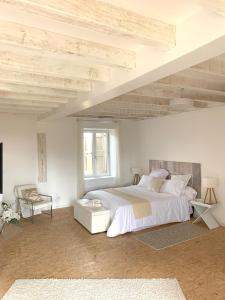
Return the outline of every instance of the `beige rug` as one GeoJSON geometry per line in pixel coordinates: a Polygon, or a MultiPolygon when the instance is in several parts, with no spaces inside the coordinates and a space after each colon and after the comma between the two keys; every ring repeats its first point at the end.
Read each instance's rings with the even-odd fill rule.
{"type": "Polygon", "coordinates": [[[207,234],[211,231],[205,227],[202,227],[196,224],[197,225],[187,222],[183,223],[181,223],[169,226],[165,228],[157,230],[152,231],[135,237],[136,239],[153,248],[157,250],[158,250],[173,246],[178,244],[207,234]]]}
{"type": "Polygon", "coordinates": [[[72,279],[38,279],[36,280],[16,280],[15,282],[3,298],[3,300],[184,300],[185,298],[179,285],[176,279],[95,279],[80,279],[76,280],[72,279]]]}

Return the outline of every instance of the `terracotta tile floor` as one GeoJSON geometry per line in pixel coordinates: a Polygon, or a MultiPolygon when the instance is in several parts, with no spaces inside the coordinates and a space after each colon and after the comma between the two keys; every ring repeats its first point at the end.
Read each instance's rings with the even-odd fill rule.
{"type": "Polygon", "coordinates": [[[0,236],[0,297],[4,294],[11,285],[15,279],[24,278],[169,278],[177,278],[187,299],[225,299],[225,228],[219,228],[205,236],[159,251],[154,250],[135,240],[134,236],[141,233],[131,233],[115,238],[107,238],[105,234],[90,235],[81,225],[74,220],[72,208],[54,210],[54,216],[52,220],[46,215],[36,216],[34,225],[25,219],[21,224],[22,231],[12,238],[7,240],[0,236]]]}

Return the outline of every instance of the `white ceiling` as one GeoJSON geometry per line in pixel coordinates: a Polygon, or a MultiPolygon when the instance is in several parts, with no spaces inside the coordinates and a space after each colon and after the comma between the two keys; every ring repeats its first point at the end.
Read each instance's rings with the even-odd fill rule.
{"type": "Polygon", "coordinates": [[[198,5],[196,0],[169,0],[171,1],[165,0],[101,0],[103,1],[127,9],[132,10],[139,14],[148,16],[173,24],[178,24],[195,14],[202,9],[200,5],[198,5]]]}

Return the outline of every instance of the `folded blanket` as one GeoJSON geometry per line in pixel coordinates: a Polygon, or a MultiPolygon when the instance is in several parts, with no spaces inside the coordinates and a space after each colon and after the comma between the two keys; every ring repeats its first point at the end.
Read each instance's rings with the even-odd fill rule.
{"type": "Polygon", "coordinates": [[[122,188],[112,188],[103,190],[111,194],[119,197],[129,202],[132,206],[135,218],[137,219],[149,216],[152,214],[150,201],[147,200],[124,192],[122,188]]]}

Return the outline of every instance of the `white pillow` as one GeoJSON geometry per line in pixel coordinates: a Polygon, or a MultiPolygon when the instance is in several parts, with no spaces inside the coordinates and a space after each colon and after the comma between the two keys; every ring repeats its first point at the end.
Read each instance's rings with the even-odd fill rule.
{"type": "Polygon", "coordinates": [[[171,175],[171,179],[173,180],[174,179],[179,179],[183,181],[184,183],[185,188],[188,184],[188,183],[190,180],[192,176],[191,174],[187,174],[185,175],[171,175]]]}
{"type": "Polygon", "coordinates": [[[166,180],[162,186],[160,190],[161,193],[167,193],[172,194],[177,196],[181,196],[184,191],[185,186],[184,181],[181,180],[177,178],[173,178],[175,179],[166,180]]]}
{"type": "Polygon", "coordinates": [[[195,200],[197,196],[197,191],[193,188],[189,186],[188,186],[186,187],[185,187],[183,195],[189,200],[195,200]]]}
{"type": "Polygon", "coordinates": [[[147,189],[153,192],[155,192],[159,193],[160,191],[160,189],[165,180],[161,178],[154,177],[150,177],[149,184],[147,189]]]}
{"type": "Polygon", "coordinates": [[[154,177],[166,179],[166,178],[169,174],[169,172],[167,170],[163,169],[153,169],[149,175],[152,177],[154,177]]]}
{"type": "Polygon", "coordinates": [[[148,188],[149,185],[149,181],[150,179],[148,175],[143,175],[141,178],[141,179],[137,186],[142,187],[148,188]]]}

